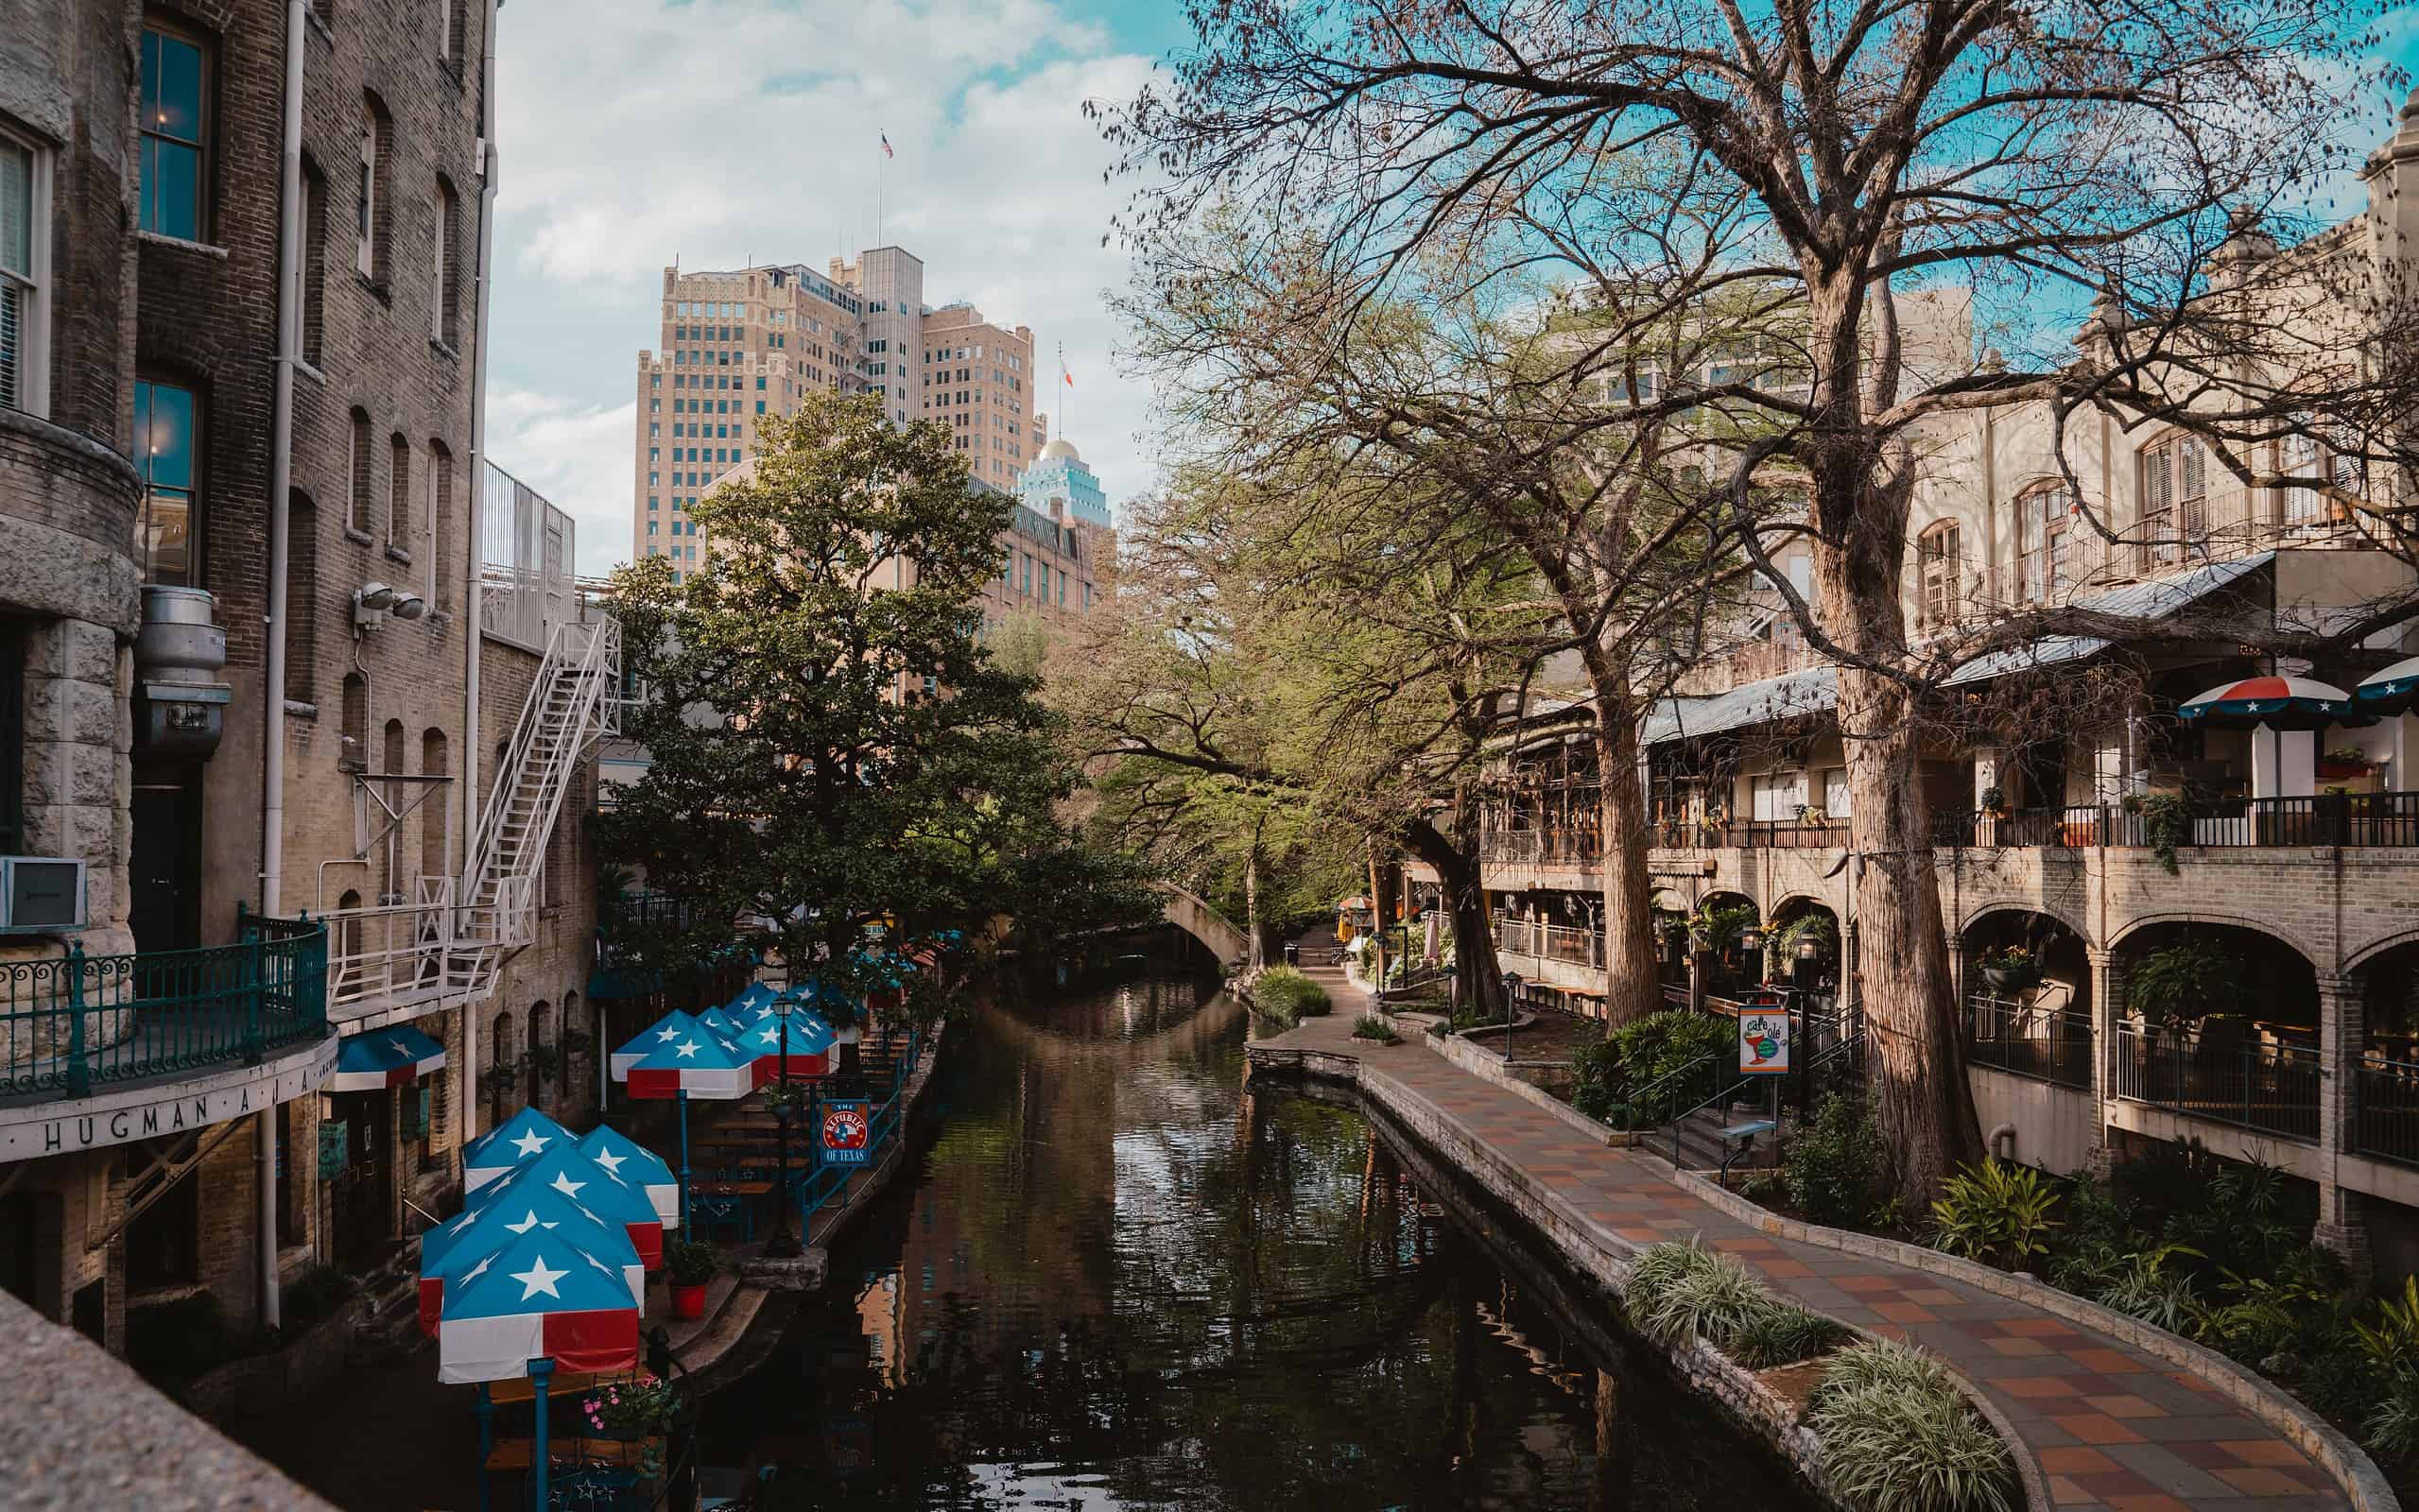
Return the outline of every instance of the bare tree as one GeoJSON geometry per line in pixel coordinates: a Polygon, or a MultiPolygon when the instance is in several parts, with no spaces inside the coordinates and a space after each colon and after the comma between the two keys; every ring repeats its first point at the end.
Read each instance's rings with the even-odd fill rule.
{"type": "MultiPolygon", "coordinates": [[[[1149,256],[1221,219],[1247,227],[1303,307],[1275,317],[1341,363],[1357,326],[1327,306],[1378,307],[1408,285],[1480,292],[1507,278],[1550,274],[1607,315],[1573,371],[1582,381],[1724,307],[1787,321],[1736,355],[1733,375],[1663,369],[1663,386],[1611,385],[1599,423],[1652,424],[1685,404],[1720,457],[1702,476],[1737,509],[1736,544],[1839,671],[1838,706],[1862,881],[1859,940],[1881,1122],[1913,1199],[1982,1152],[1964,1069],[1917,759],[1923,705],[1954,668],[2087,619],[2056,603],[1911,636],[1903,595],[1909,514],[1934,428],[1980,407],[2044,405],[2062,471],[2071,418],[2176,424],[2208,436],[2214,459],[2250,487],[2335,487],[2339,478],[2294,475],[2289,457],[2356,458],[2374,469],[2362,517],[2380,541],[2401,547],[2399,418],[2410,406],[2410,305],[2398,256],[2297,234],[2296,208],[2344,163],[2345,113],[2363,94],[2361,14],[2341,0],[2151,0],[2151,4],[2052,6],[2023,0],[1894,0],[1742,8],[1725,0],[1446,0],[1422,5],[1194,0],[1197,46],[1176,60],[1172,81],[1103,116],[1130,171],[1148,179],[1122,228],[1149,256]],[[1966,339],[1940,343],[1932,316],[1965,297],[2007,357],[1978,363],[1966,339]],[[1812,543],[1810,593],[1772,569],[1781,537],[1812,543]],[[1754,497],[1771,488],[1802,493],[1797,518],[1775,522],[1754,497]],[[2252,221],[2306,244],[2269,258],[2252,221]],[[2088,301],[2093,317],[2080,345],[2066,338],[2088,301]]],[[[2120,530],[2077,486],[2074,505],[2103,540],[2120,530]]],[[[1155,271],[1183,279],[1182,252],[1155,271]]]]}

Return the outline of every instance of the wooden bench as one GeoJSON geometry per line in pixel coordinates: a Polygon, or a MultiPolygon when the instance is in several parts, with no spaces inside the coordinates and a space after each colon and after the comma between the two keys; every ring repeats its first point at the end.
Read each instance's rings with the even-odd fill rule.
{"type": "MultiPolygon", "coordinates": [[[[637,1468],[650,1446],[660,1454],[665,1441],[659,1437],[637,1441],[575,1436],[549,1438],[548,1466],[598,1464],[623,1468],[637,1468]]],[[[492,1449],[484,1468],[491,1472],[531,1469],[534,1462],[534,1439],[530,1436],[499,1439],[492,1449]]]]}
{"type": "MultiPolygon", "coordinates": [[[[548,1379],[549,1400],[558,1400],[569,1396],[587,1393],[601,1385],[649,1383],[654,1378],[641,1367],[629,1370],[600,1373],[589,1372],[557,1371],[548,1379]]],[[[525,1376],[490,1383],[489,1400],[498,1406],[532,1401],[534,1398],[534,1381],[525,1376]]]]}
{"type": "Polygon", "coordinates": [[[705,1181],[693,1183],[691,1191],[693,1196],[757,1196],[767,1194],[773,1189],[773,1182],[767,1180],[726,1181],[705,1181]]]}

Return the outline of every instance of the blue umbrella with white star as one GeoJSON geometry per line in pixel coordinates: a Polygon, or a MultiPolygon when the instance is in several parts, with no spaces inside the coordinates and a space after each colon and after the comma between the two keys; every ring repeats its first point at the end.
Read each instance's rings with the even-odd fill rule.
{"type": "Polygon", "coordinates": [[[634,1180],[653,1202],[665,1228],[669,1229],[678,1226],[679,1205],[677,1181],[670,1165],[655,1153],[610,1126],[601,1125],[580,1138],[579,1148],[601,1167],[626,1180],[634,1180]]]}
{"type": "Polygon", "coordinates": [[[678,1100],[683,1224],[686,1220],[686,1187],[689,1172],[687,1150],[686,1108],[691,1098],[732,1100],[747,1095],[769,1078],[760,1062],[700,1022],[693,1031],[661,1042],[629,1068],[625,1079],[632,1097],[678,1100]]]}
{"type": "Polygon", "coordinates": [[[567,1141],[520,1166],[506,1179],[482,1190],[469,1206],[481,1211],[512,1200],[543,1186],[585,1206],[610,1223],[622,1225],[644,1264],[650,1270],[661,1267],[663,1222],[641,1184],[630,1175],[614,1174],[567,1141]]]}
{"type": "Polygon", "coordinates": [[[439,1331],[441,1382],[481,1383],[528,1376],[532,1362],[550,1362],[552,1367],[579,1372],[611,1372],[631,1369],[638,1364],[638,1312],[619,1269],[589,1254],[555,1231],[537,1227],[517,1234],[445,1284],[439,1331]]]}
{"type": "Polygon", "coordinates": [[[424,1232],[421,1257],[420,1322],[432,1338],[439,1331],[444,1284],[524,1234],[544,1229],[620,1270],[634,1305],[644,1312],[645,1268],[623,1225],[607,1221],[584,1204],[550,1186],[522,1183],[501,1198],[474,1208],[424,1232]]]}
{"type": "Polygon", "coordinates": [[[463,1152],[465,1195],[510,1175],[514,1168],[550,1149],[576,1144],[577,1139],[566,1128],[535,1108],[525,1108],[495,1128],[466,1145],[463,1152]]]}
{"type": "Polygon", "coordinates": [[[684,1037],[699,1034],[704,1028],[694,1016],[678,1009],[668,1012],[613,1053],[610,1058],[610,1074],[613,1081],[626,1081],[631,1068],[664,1045],[676,1043],[684,1037]]]}

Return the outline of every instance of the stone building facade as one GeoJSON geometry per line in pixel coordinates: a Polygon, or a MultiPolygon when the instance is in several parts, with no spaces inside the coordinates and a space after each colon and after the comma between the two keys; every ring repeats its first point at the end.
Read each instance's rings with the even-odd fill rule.
{"type": "MultiPolygon", "coordinates": [[[[2067,605],[2143,626],[2138,644],[2065,636],[1977,661],[1950,674],[1918,770],[1982,1125],[2001,1153],[2063,1173],[2099,1168],[2163,1140],[2277,1164],[2316,1191],[2318,1240],[2386,1271],[2419,1268],[2419,719],[2391,703],[2307,723],[2210,728],[2177,712],[2206,691],[2253,676],[2297,676],[2346,690],[2419,647],[2400,625],[2311,661],[2255,654],[2262,639],[2324,628],[2412,590],[2412,564],[2360,520],[2396,488],[2306,437],[2255,441],[2228,468],[2195,433],[2093,417],[2058,430],[2046,404],[2017,403],[1941,418],[1925,434],[1903,582],[1909,636],[1942,637],[2024,609],[2067,605]],[[2186,957],[2221,962],[2229,999],[2152,1019],[2128,988],[2133,971],[2186,957]]],[[[1776,591],[1764,593],[1641,728],[1650,866],[1671,997],[1727,993],[1773,973],[1799,982],[1852,1032],[1857,997],[1857,886],[1875,860],[1857,851],[1832,667],[1806,644],[1776,591]],[[1685,919],[1733,908],[1791,945],[1788,961],[1749,950],[1693,951],[1685,919]]],[[[1583,699],[1535,703],[1504,751],[1477,843],[1506,965],[1534,996],[1592,1013],[1604,994],[1602,821],[1583,699]]],[[[2242,224],[2210,257],[2211,289],[2341,290],[2344,302],[2294,316],[2325,324],[2366,290],[2405,286],[2407,226],[2419,196],[2419,117],[2410,111],[2367,166],[2368,210],[2287,251],[2242,224]]],[[[1943,357],[1988,369],[1954,299],[1936,296],[1927,330],[1943,357]]],[[[1790,545],[1774,566],[1803,591],[1811,561],[1790,545]]],[[[2106,338],[2099,311],[2077,346],[2106,338]]]]}
{"type": "Polygon", "coordinates": [[[492,7],[287,7],[266,0],[51,0],[17,8],[0,81],[0,228],[30,227],[25,252],[0,229],[0,297],[11,301],[0,391],[0,507],[25,545],[0,570],[0,853],[83,862],[80,917],[59,928],[0,927],[0,1284],[131,1354],[206,1297],[237,1337],[277,1316],[276,1293],[313,1265],[383,1263],[458,1185],[458,1143],[525,1095],[577,1112],[584,1085],[561,1060],[582,1028],[595,910],[582,808],[566,801],[537,899],[500,934],[478,901],[481,824],[558,626],[579,621],[567,534],[542,504],[488,511],[478,423],[482,215],[494,147],[486,91],[492,7]],[[410,1026],[445,1045],[446,1068],[416,1086],[359,1093],[325,1090],[353,1036],[410,1026]],[[288,108],[300,120],[301,182],[289,196],[282,168],[288,108]],[[292,361],[280,363],[281,303],[291,274],[292,361]],[[286,596],[277,615],[274,539],[283,527],[286,596]],[[498,1042],[511,1045],[510,1086],[492,1074],[498,1042]],[[288,59],[300,49],[301,97],[287,98],[288,59]]]}

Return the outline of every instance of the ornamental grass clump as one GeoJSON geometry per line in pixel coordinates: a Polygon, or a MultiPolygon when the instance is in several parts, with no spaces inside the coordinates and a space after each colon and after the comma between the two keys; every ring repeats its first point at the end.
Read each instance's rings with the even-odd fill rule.
{"type": "Polygon", "coordinates": [[[1724,1348],[1736,1362],[1752,1369],[1766,1369],[1814,1359],[1851,1341],[1856,1335],[1845,1326],[1794,1303],[1769,1297],[1766,1306],[1745,1318],[1724,1348]]]}
{"type": "Polygon", "coordinates": [[[1909,1347],[1878,1341],[1843,1349],[1834,1358],[1813,1396],[1806,1420],[1823,1445],[1825,1473],[1840,1502],[1862,1512],[2012,1512],[2017,1503],[2013,1458],[2004,1442],[1965,1399],[1944,1365],[1909,1347]]]}
{"type": "Polygon", "coordinates": [[[1325,988],[1296,968],[1279,965],[1268,968],[1253,982],[1251,996],[1254,1008],[1266,1017],[1289,1026],[1305,1017],[1322,1016],[1331,1011],[1331,1002],[1325,988]]]}
{"type": "Polygon", "coordinates": [[[1750,1369],[1769,1368],[1815,1357],[1854,1336],[1845,1327],[1772,1295],[1733,1256],[1705,1251],[1692,1245],[1674,1242],[1650,1246],[1633,1265],[1625,1300],[1634,1323],[1650,1337],[1667,1346],[1701,1341],[1719,1349],[1750,1369]]]}
{"type": "Polygon", "coordinates": [[[1401,1040],[1391,1024],[1384,1018],[1376,1014],[1363,1013],[1356,1019],[1352,1034],[1353,1039],[1370,1040],[1388,1045],[1399,1044],[1401,1040]]]}

